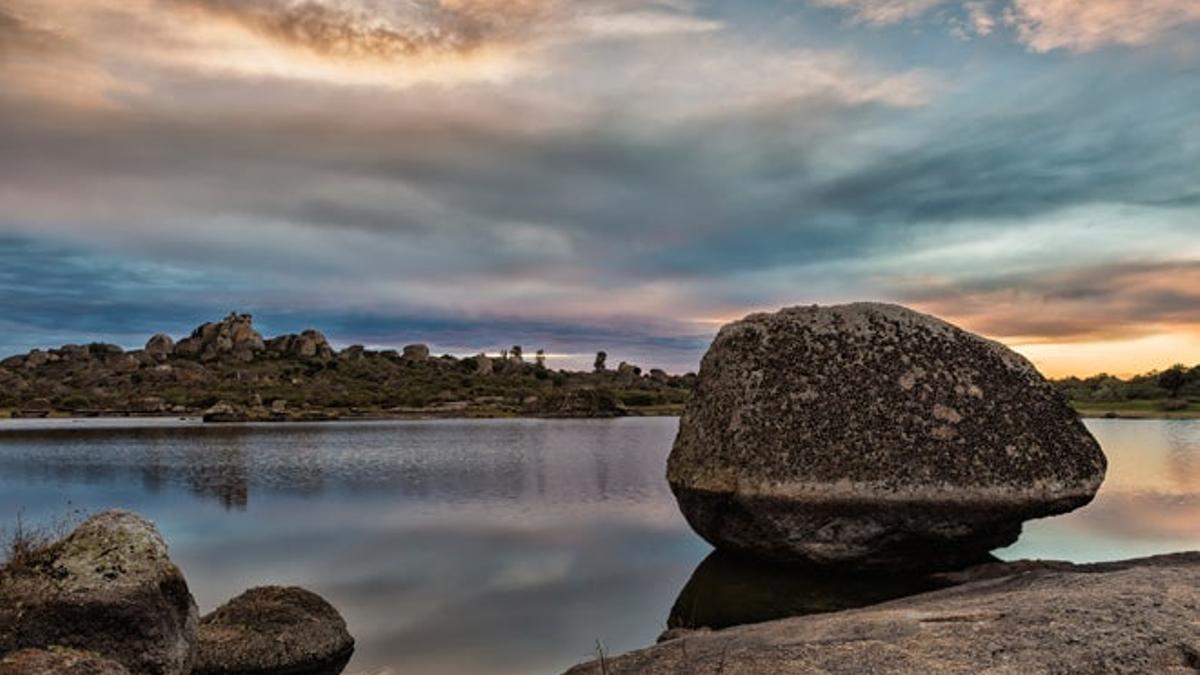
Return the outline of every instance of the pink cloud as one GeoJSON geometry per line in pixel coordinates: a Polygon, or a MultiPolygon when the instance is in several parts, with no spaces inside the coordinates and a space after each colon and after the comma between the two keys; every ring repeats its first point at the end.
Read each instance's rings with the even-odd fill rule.
{"type": "Polygon", "coordinates": [[[1187,23],[1200,21],[1200,3],[1195,0],[1015,0],[1007,13],[1007,21],[1015,27],[1021,40],[1034,51],[1043,52],[1062,49],[1078,52],[1091,51],[1107,45],[1139,46],[1151,43],[1162,34],[1187,23]]]}

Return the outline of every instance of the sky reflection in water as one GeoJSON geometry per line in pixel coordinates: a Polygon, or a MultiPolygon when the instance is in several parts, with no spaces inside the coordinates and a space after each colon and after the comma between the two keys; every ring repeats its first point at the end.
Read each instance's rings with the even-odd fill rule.
{"type": "MultiPolygon", "coordinates": [[[[360,645],[347,673],[553,673],[589,656],[599,639],[613,652],[646,645],[664,628],[676,597],[710,550],[682,521],[662,474],[678,421],[667,418],[637,419],[386,422],[292,426],[216,427],[173,421],[15,421],[0,423],[0,516],[7,522],[23,507],[28,520],[50,520],[71,506],[93,510],[120,506],[143,512],[161,524],[204,612],[251,585],[294,582],[318,590],[343,610],[360,645]]],[[[1110,457],[1109,479],[1093,504],[1068,516],[1028,523],[1022,540],[997,555],[1091,561],[1200,547],[1200,422],[1098,420],[1088,422],[1110,457]]],[[[710,562],[706,578],[724,568],[710,562]]]]}

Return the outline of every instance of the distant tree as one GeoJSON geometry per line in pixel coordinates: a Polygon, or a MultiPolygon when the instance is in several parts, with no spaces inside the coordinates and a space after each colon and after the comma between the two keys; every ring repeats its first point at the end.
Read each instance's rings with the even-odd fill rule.
{"type": "Polygon", "coordinates": [[[538,368],[545,368],[545,363],[546,357],[544,349],[538,349],[535,356],[535,361],[538,368]]]}
{"type": "Polygon", "coordinates": [[[523,359],[523,351],[521,345],[514,345],[510,351],[511,356],[514,361],[521,362],[523,359]]]}
{"type": "Polygon", "coordinates": [[[1159,374],[1157,380],[1158,385],[1169,392],[1171,398],[1178,398],[1181,389],[1188,383],[1188,373],[1183,365],[1179,364],[1159,374]]]}
{"type": "Polygon", "coordinates": [[[607,355],[605,351],[598,351],[595,358],[594,365],[594,370],[598,372],[602,372],[606,370],[606,363],[607,355]]]}

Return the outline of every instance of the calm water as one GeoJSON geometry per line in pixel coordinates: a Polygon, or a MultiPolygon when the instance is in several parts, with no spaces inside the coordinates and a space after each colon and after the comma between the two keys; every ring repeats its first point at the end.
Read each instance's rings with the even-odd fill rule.
{"type": "MultiPolygon", "coordinates": [[[[678,421],[667,417],[612,420],[529,420],[343,423],[318,425],[215,427],[180,421],[0,421],[0,521],[10,521],[22,507],[27,520],[47,521],[74,507],[90,510],[124,506],[158,521],[204,612],[249,586],[267,583],[297,583],[321,592],[343,611],[360,645],[347,673],[553,673],[592,655],[598,640],[612,653],[646,645],[664,628],[678,594],[711,549],[691,533],[679,515],[662,475],[678,421]]],[[[1200,548],[1200,421],[1089,421],[1111,460],[1108,478],[1096,501],[1074,514],[1027,524],[1022,540],[997,555],[1094,561],[1200,548]]],[[[709,561],[697,577],[723,573],[720,561],[709,561]]],[[[830,583],[808,583],[804,594],[823,593],[830,583]]]]}

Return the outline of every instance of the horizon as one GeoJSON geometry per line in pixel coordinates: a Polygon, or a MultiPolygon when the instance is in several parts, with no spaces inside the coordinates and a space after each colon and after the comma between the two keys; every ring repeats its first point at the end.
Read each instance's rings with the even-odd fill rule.
{"type": "Polygon", "coordinates": [[[594,354],[676,372],[694,371],[718,325],[757,311],[870,299],[907,305],[1013,347],[1050,377],[1137,374],[1200,361],[1200,76],[1200,5],[1190,0],[757,0],[740,4],[665,0],[419,0],[399,4],[365,0],[64,0],[0,0],[0,354],[95,340],[135,348],[156,331],[179,336],[237,306],[254,315],[264,335],[316,328],[339,346],[427,343],[439,353],[469,354],[519,344],[577,358],[585,369],[594,354]]]}

